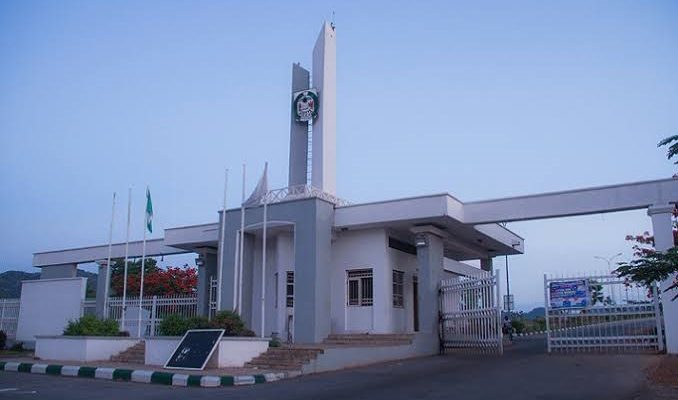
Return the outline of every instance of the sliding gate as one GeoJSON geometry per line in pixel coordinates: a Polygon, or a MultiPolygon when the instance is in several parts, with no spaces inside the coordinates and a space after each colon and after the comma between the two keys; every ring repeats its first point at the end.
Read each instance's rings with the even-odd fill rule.
{"type": "Polygon", "coordinates": [[[441,353],[448,349],[463,349],[477,352],[503,354],[501,316],[498,271],[494,274],[484,272],[475,277],[463,276],[441,281],[439,290],[440,328],[440,335],[441,353]]]}

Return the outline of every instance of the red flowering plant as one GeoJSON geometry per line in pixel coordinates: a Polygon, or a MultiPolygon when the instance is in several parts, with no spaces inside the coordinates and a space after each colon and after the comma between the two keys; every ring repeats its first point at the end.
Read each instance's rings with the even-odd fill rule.
{"type": "MultiPolygon", "coordinates": [[[[185,265],[182,267],[168,267],[164,269],[159,268],[155,259],[150,258],[145,260],[144,267],[144,297],[149,296],[182,296],[192,295],[197,292],[197,284],[198,278],[196,268],[185,265]]],[[[140,280],[141,260],[128,261],[127,274],[127,294],[133,296],[137,296],[140,291],[140,280]]],[[[111,277],[111,296],[122,296],[124,283],[124,260],[115,260],[112,266],[111,277]]]]}
{"type": "MultiPolygon", "coordinates": [[[[653,235],[646,231],[639,235],[627,235],[626,240],[634,242],[633,249],[634,260],[627,263],[619,263],[619,267],[614,272],[619,276],[627,279],[627,286],[631,282],[648,287],[648,298],[652,292],[652,286],[657,282],[665,280],[678,273],[678,237],[678,209],[674,208],[673,213],[673,231],[674,247],[664,252],[657,252],[654,247],[655,243],[653,235]]],[[[674,135],[661,141],[658,145],[659,147],[671,144],[666,158],[671,159],[678,154],[678,135],[674,135]]],[[[678,275],[676,275],[672,284],[663,291],[678,290],[678,275]]],[[[672,300],[676,300],[678,294],[672,296],[672,300]]]]}

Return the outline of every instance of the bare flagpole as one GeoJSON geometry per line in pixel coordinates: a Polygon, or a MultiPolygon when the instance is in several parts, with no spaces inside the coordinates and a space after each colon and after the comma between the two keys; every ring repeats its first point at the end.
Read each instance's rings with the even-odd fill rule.
{"type": "MultiPolygon", "coordinates": [[[[148,229],[149,219],[148,211],[145,207],[144,213],[143,232],[142,257],[141,264],[141,268],[140,275],[141,273],[140,286],[139,301],[138,318],[138,322],[137,337],[141,337],[141,333],[142,307],[144,287],[145,264],[147,229],[148,229]]],[[[146,189],[147,206],[150,198],[150,193],[148,185],[146,189]]]]}
{"type": "Polygon", "coordinates": [[[109,298],[109,291],[111,275],[112,242],[113,230],[114,225],[115,213],[116,198],[116,194],[114,191],[113,196],[111,218],[109,233],[109,238],[108,253],[106,265],[106,271],[104,293],[103,292],[104,302],[104,318],[109,318],[109,306],[108,302],[109,298]]]}
{"type": "MultiPolygon", "coordinates": [[[[265,288],[266,266],[267,244],[267,215],[268,193],[268,187],[266,187],[266,191],[264,195],[263,216],[263,228],[262,251],[262,266],[261,289],[261,337],[263,338],[265,335],[265,288]]],[[[266,162],[264,171],[266,182],[267,180],[267,172],[268,162],[266,162]]]]}
{"type": "Polygon", "coordinates": [[[131,203],[131,194],[132,190],[131,187],[128,190],[128,197],[127,220],[126,234],[125,253],[124,267],[123,286],[123,294],[122,301],[121,330],[124,331],[125,329],[125,318],[126,306],[127,284],[128,267],[129,253],[129,241],[130,225],[131,203]]]}
{"type": "Polygon", "coordinates": [[[246,174],[246,166],[247,165],[243,164],[242,194],[241,211],[241,218],[240,241],[239,255],[238,276],[238,303],[237,312],[240,313],[242,312],[241,308],[242,302],[242,283],[244,246],[245,212],[245,200],[246,192],[245,194],[246,174]]]}
{"type": "Polygon", "coordinates": [[[224,188],[223,207],[221,225],[220,240],[218,248],[219,254],[218,262],[217,279],[217,298],[216,311],[221,311],[222,285],[222,274],[224,253],[225,237],[226,214],[227,200],[228,174],[229,170],[226,168],[225,173],[224,188]]]}

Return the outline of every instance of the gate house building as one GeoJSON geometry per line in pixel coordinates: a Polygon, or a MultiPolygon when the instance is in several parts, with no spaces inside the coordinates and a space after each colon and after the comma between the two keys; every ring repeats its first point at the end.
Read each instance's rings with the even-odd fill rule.
{"type": "MultiPolygon", "coordinates": [[[[652,219],[658,249],[670,247],[672,205],[678,198],[678,181],[669,179],[494,200],[465,203],[446,193],[362,204],[351,204],[340,198],[336,185],[336,30],[326,22],[321,30],[313,50],[313,81],[308,70],[298,64],[292,66],[292,110],[290,122],[289,175],[287,187],[267,192],[246,210],[243,246],[238,250],[241,222],[241,208],[222,211],[215,223],[166,229],[164,238],[147,241],[147,255],[154,256],[193,252],[199,254],[199,312],[206,315],[211,307],[223,310],[237,309],[252,329],[267,336],[276,333],[297,343],[320,343],[331,333],[418,333],[417,337],[436,340],[438,329],[438,285],[440,280],[457,275],[478,275],[491,270],[493,257],[523,253],[524,239],[498,223],[504,222],[646,208],[652,219]],[[262,277],[262,260],[264,201],[267,205],[266,275],[262,277]],[[467,260],[480,260],[481,270],[469,264],[467,260]],[[242,276],[238,278],[238,262],[242,252],[242,276]],[[262,297],[265,301],[262,327],[262,297]],[[263,277],[266,292],[261,291],[263,277]]],[[[33,265],[42,268],[42,278],[73,277],[78,263],[98,262],[100,275],[105,277],[108,245],[35,253],[33,265]]],[[[669,352],[678,350],[678,304],[664,304],[669,352]]],[[[104,312],[104,279],[98,279],[97,310],[101,316],[104,312]]],[[[113,258],[124,257],[124,244],[114,244],[113,258]]],[[[132,242],[130,256],[141,256],[141,242],[132,242]]]]}

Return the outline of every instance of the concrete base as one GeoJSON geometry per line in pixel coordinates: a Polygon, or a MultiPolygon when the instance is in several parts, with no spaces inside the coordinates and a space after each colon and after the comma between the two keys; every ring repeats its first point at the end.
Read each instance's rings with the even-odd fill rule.
{"type": "Polygon", "coordinates": [[[438,338],[430,335],[418,334],[410,345],[382,346],[367,347],[363,346],[349,347],[351,346],[323,347],[324,352],[318,355],[317,358],[302,366],[302,374],[324,372],[385,362],[438,354],[439,349],[438,344],[438,338]]]}
{"type": "MultiPolygon", "coordinates": [[[[245,363],[265,352],[268,348],[270,338],[234,337],[226,337],[221,340],[218,346],[208,364],[216,368],[235,367],[243,367],[245,363]]],[[[157,365],[161,366],[165,364],[183,337],[150,337],[145,339],[146,346],[145,355],[145,365],[157,365]]]]}
{"type": "Polygon", "coordinates": [[[112,356],[121,352],[136,344],[140,340],[127,337],[74,336],[36,336],[35,357],[40,359],[49,360],[76,361],[84,362],[105,360],[109,360],[112,356]]]}

